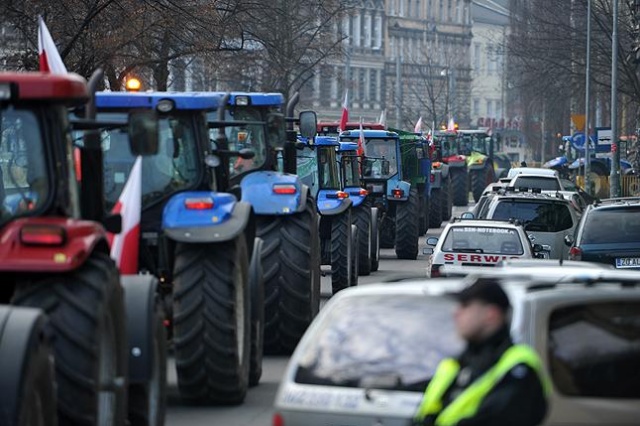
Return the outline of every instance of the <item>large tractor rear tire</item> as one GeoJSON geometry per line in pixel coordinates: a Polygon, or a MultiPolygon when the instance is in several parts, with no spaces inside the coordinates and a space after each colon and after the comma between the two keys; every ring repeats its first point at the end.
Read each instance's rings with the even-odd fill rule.
{"type": "Polygon", "coordinates": [[[470,171],[471,186],[471,190],[473,195],[474,201],[477,203],[481,196],[484,190],[487,186],[490,180],[489,176],[490,172],[488,167],[484,167],[483,169],[475,170],[470,171]]]}
{"type": "Polygon", "coordinates": [[[352,247],[351,256],[351,266],[350,281],[349,285],[353,287],[358,285],[359,265],[358,266],[359,260],[359,234],[357,226],[352,224],[351,227],[351,249],[352,247]]]}
{"type": "Polygon", "coordinates": [[[452,215],[452,209],[453,201],[451,191],[451,182],[450,178],[448,178],[443,180],[442,193],[442,200],[443,198],[442,207],[442,217],[443,221],[449,221],[452,215]]]}
{"type": "Polygon", "coordinates": [[[351,215],[350,209],[340,214],[332,217],[331,242],[331,266],[332,294],[351,286],[351,278],[354,266],[352,253],[354,249],[352,245],[351,226],[352,222],[351,215]]]}
{"type": "Polygon", "coordinates": [[[357,227],[358,231],[358,274],[364,276],[370,275],[371,271],[371,234],[373,230],[371,214],[371,209],[369,205],[365,203],[354,209],[353,216],[354,223],[357,227]]]}
{"type": "Polygon", "coordinates": [[[47,328],[53,340],[57,384],[58,418],[61,424],[79,425],[84,424],[117,425],[125,424],[126,414],[127,364],[128,360],[123,291],[119,279],[119,273],[115,264],[106,253],[94,252],[79,269],[66,273],[50,274],[45,277],[33,275],[18,282],[13,301],[16,305],[43,308],[50,320],[47,328]]]}
{"type": "Polygon", "coordinates": [[[267,354],[290,354],[319,310],[320,296],[320,246],[318,226],[318,216],[314,199],[308,196],[305,210],[301,213],[289,216],[258,217],[257,236],[264,240],[262,256],[265,284],[265,316],[264,349],[267,354]]]}
{"type": "Polygon", "coordinates": [[[243,234],[230,241],[214,244],[177,244],[174,271],[174,298],[173,313],[175,355],[180,395],[187,401],[200,404],[238,404],[244,400],[248,389],[250,342],[250,302],[246,240],[243,234]]]}
{"type": "Polygon", "coordinates": [[[453,190],[453,205],[458,206],[468,206],[469,196],[468,181],[467,168],[460,168],[450,169],[451,182],[453,190]]]}
{"type": "Polygon", "coordinates": [[[429,198],[424,195],[425,194],[420,194],[419,197],[420,200],[419,205],[419,235],[425,235],[431,225],[430,209],[431,204],[429,198]]]}
{"type": "Polygon", "coordinates": [[[46,336],[45,329],[47,322],[46,317],[41,310],[0,306],[0,387],[2,394],[0,401],[0,425],[29,426],[35,425],[56,426],[56,394],[55,373],[52,349],[46,336]]]}
{"type": "Polygon", "coordinates": [[[396,212],[396,235],[395,250],[396,254],[399,259],[408,259],[415,260],[418,254],[419,230],[418,194],[416,190],[412,188],[407,201],[397,203],[396,212]]]}
{"type": "Polygon", "coordinates": [[[442,221],[442,213],[443,193],[442,189],[438,188],[439,189],[432,189],[431,193],[430,202],[430,209],[429,216],[430,224],[431,228],[435,229],[440,228],[442,221]]]}

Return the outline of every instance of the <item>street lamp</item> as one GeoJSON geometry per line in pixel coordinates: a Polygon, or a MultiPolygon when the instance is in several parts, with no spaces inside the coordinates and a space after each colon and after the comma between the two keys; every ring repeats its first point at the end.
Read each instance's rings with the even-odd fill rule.
{"type": "Polygon", "coordinates": [[[455,105],[454,103],[455,99],[455,78],[456,72],[455,68],[447,67],[440,72],[441,77],[447,77],[447,95],[446,112],[448,116],[447,118],[450,119],[454,118],[453,109],[455,105]]]}

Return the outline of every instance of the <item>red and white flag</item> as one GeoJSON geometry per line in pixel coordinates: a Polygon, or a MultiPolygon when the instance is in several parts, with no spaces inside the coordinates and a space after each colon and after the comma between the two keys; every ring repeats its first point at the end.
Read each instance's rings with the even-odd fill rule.
{"type": "Polygon", "coordinates": [[[422,130],[422,117],[419,117],[419,119],[416,123],[414,128],[414,132],[416,133],[420,133],[422,130]]]}
{"type": "Polygon", "coordinates": [[[342,113],[339,127],[339,131],[341,131],[346,130],[348,119],[349,114],[348,111],[348,91],[349,90],[345,91],[345,95],[344,102],[342,106],[342,113]]]}
{"type": "Polygon", "coordinates": [[[447,125],[447,131],[454,131],[455,129],[455,123],[453,118],[450,118],[447,125]]]}
{"type": "Polygon", "coordinates": [[[380,124],[386,127],[386,109],[383,109],[381,112],[381,113],[378,120],[378,124],[380,124]]]}
{"type": "Polygon", "coordinates": [[[61,58],[56,46],[46,25],[41,16],[38,17],[39,25],[38,32],[39,66],[41,72],[50,72],[53,74],[67,74],[67,70],[61,58]]]}
{"type": "Polygon", "coordinates": [[[140,229],[141,207],[141,175],[142,159],[139,155],[135,162],[128,179],[118,200],[111,213],[122,215],[122,229],[120,233],[115,235],[109,233],[109,241],[111,248],[110,256],[114,259],[122,274],[138,274],[138,258],[140,229]]]}
{"type": "Polygon", "coordinates": [[[362,118],[360,118],[359,132],[358,145],[356,153],[359,157],[360,156],[364,155],[364,146],[365,140],[364,142],[363,123],[362,118]]]}

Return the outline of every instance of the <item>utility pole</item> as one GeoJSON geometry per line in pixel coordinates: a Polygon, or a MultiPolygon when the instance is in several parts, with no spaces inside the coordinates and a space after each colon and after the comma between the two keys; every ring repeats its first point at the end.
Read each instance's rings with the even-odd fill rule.
{"type": "Polygon", "coordinates": [[[611,86],[611,159],[610,182],[610,197],[620,197],[620,154],[618,145],[617,124],[617,74],[618,62],[617,58],[618,50],[618,0],[613,0],[613,19],[612,42],[612,63],[611,86]]]}
{"type": "Polygon", "coordinates": [[[591,0],[588,0],[587,13],[587,35],[586,58],[586,68],[585,72],[586,76],[585,89],[585,127],[584,131],[585,137],[585,143],[584,180],[585,191],[589,194],[591,194],[590,176],[590,149],[589,145],[590,137],[589,139],[590,117],[590,55],[591,33],[591,0]]]}

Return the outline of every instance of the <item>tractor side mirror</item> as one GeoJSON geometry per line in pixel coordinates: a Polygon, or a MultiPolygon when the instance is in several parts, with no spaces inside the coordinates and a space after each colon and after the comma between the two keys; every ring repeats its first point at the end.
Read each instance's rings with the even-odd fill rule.
{"type": "Polygon", "coordinates": [[[122,232],[122,218],[120,214],[109,214],[104,217],[103,221],[103,225],[106,231],[113,234],[118,234],[122,232]]]}
{"type": "Polygon", "coordinates": [[[373,172],[373,165],[375,161],[375,160],[367,158],[363,160],[363,175],[366,176],[371,176],[373,172]]]}
{"type": "Polygon", "coordinates": [[[315,111],[301,111],[299,115],[299,126],[300,134],[304,137],[309,139],[315,137],[317,133],[317,117],[315,111]]]}
{"type": "Polygon", "coordinates": [[[134,156],[141,155],[154,155],[158,153],[158,119],[155,111],[145,110],[140,110],[131,112],[128,119],[129,124],[128,129],[130,145],[130,150],[134,156]]]}
{"type": "Polygon", "coordinates": [[[382,175],[388,175],[390,172],[390,164],[389,160],[384,159],[382,160],[381,171],[382,175]]]}
{"type": "Polygon", "coordinates": [[[564,244],[569,247],[572,247],[575,242],[575,240],[573,236],[571,235],[565,235],[564,240],[564,244]]]}

